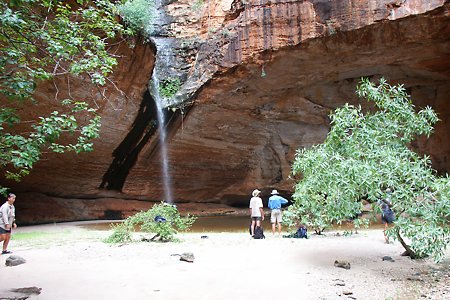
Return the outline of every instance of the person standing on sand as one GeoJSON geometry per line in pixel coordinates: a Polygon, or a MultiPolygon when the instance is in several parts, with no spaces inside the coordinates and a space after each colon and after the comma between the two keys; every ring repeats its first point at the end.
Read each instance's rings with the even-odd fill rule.
{"type": "Polygon", "coordinates": [[[272,232],[275,236],[276,226],[278,226],[278,235],[281,236],[281,227],[282,217],[281,206],[288,203],[288,200],[280,196],[278,192],[275,188],[271,193],[272,196],[269,198],[268,205],[269,209],[271,209],[271,216],[272,232]]]}
{"type": "Polygon", "coordinates": [[[389,240],[386,234],[386,230],[387,230],[389,224],[393,223],[395,220],[395,215],[391,208],[392,206],[390,198],[391,190],[389,187],[386,191],[387,195],[386,199],[382,199],[380,202],[380,205],[382,213],[381,218],[383,224],[384,222],[384,228],[383,232],[386,244],[387,243],[389,243],[389,240]]]}
{"type": "Polygon", "coordinates": [[[252,223],[251,221],[251,235],[253,238],[254,234],[255,226],[256,224],[256,227],[261,226],[261,221],[264,220],[264,215],[262,199],[260,197],[261,191],[257,189],[255,189],[252,193],[252,198],[251,198],[249,206],[252,223]]]}
{"type": "Polygon", "coordinates": [[[0,208],[0,242],[3,241],[2,254],[8,254],[13,252],[7,250],[8,244],[10,240],[12,228],[17,228],[15,221],[15,210],[14,203],[16,198],[15,194],[9,193],[7,200],[0,208]]]}

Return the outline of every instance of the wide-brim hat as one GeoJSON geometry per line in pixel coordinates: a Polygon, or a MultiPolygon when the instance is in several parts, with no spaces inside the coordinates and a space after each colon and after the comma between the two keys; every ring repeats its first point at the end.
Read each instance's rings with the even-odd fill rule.
{"type": "Polygon", "coordinates": [[[254,197],[258,196],[261,192],[260,190],[256,189],[254,191],[253,189],[252,196],[254,197]]]}
{"type": "Polygon", "coordinates": [[[275,188],[273,191],[272,189],[271,195],[275,195],[279,194],[277,190],[275,188]]]}

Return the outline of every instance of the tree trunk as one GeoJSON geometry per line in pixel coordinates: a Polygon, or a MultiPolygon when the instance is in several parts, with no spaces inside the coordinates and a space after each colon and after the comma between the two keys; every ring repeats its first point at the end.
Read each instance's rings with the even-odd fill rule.
{"type": "Polygon", "coordinates": [[[415,259],[417,257],[415,253],[410,247],[410,246],[406,244],[406,243],[401,236],[398,228],[396,228],[396,235],[399,241],[402,245],[406,251],[409,257],[410,255],[411,259],[415,259]]]}

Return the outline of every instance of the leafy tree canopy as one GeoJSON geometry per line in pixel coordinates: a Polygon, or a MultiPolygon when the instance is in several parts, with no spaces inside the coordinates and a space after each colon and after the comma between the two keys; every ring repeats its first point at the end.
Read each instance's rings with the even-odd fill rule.
{"type": "Polygon", "coordinates": [[[412,257],[422,257],[434,254],[436,260],[441,259],[450,238],[449,232],[450,202],[450,177],[438,177],[432,167],[429,156],[421,156],[411,150],[408,146],[419,135],[431,135],[434,125],[438,120],[436,113],[429,107],[416,112],[412,103],[403,86],[391,86],[382,78],[377,86],[367,79],[363,79],[357,89],[357,95],[373,102],[378,111],[363,114],[361,107],[356,107],[348,104],[335,110],[331,116],[331,128],[324,143],[311,148],[298,150],[292,169],[293,175],[303,177],[296,185],[293,197],[294,205],[290,207],[286,215],[291,223],[301,222],[313,227],[319,232],[333,223],[338,223],[358,215],[361,211],[361,200],[365,200],[375,205],[381,199],[386,198],[388,188],[393,191],[390,196],[397,219],[393,228],[388,231],[389,235],[399,240],[412,257]]]}
{"type": "MultiPolygon", "coordinates": [[[[68,151],[82,152],[92,150],[92,140],[99,136],[100,118],[93,108],[89,107],[85,99],[76,99],[76,95],[67,99],[57,99],[58,93],[55,97],[60,103],[55,105],[62,111],[55,110],[48,115],[29,120],[23,120],[19,113],[24,105],[37,105],[33,95],[39,82],[53,80],[62,76],[68,83],[72,77],[87,78],[95,85],[104,85],[117,62],[116,58],[111,51],[108,42],[123,34],[131,34],[118,22],[116,6],[109,0],[82,0],[70,1],[48,0],[11,0],[0,3],[0,149],[0,165],[6,178],[19,180],[30,171],[34,163],[38,161],[43,151],[63,152],[68,151]],[[67,134],[71,135],[70,142],[65,144],[58,142],[67,134]]],[[[54,85],[58,89],[55,80],[54,85]]]]}

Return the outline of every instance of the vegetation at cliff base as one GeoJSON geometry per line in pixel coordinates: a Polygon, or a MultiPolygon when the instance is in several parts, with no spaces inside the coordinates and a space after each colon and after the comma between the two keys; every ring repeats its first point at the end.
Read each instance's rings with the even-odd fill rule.
{"type": "Polygon", "coordinates": [[[180,231],[190,230],[189,229],[195,221],[197,217],[188,215],[184,217],[180,216],[179,212],[175,205],[162,202],[155,205],[147,211],[142,211],[134,215],[129,217],[122,222],[116,225],[112,225],[113,233],[104,241],[108,243],[124,243],[132,241],[132,234],[136,228],[139,232],[146,233],[154,233],[153,237],[144,240],[168,242],[176,240],[175,235],[180,231]]]}
{"type": "Polygon", "coordinates": [[[324,143],[305,149],[298,150],[292,168],[293,177],[299,178],[293,197],[294,203],[285,214],[287,223],[294,224],[300,222],[306,224],[320,232],[331,224],[354,218],[360,214],[363,201],[372,204],[375,211],[379,211],[377,202],[388,197],[387,193],[391,190],[390,197],[396,217],[394,224],[388,231],[388,236],[401,242],[410,256],[416,258],[432,255],[439,262],[450,240],[449,218],[450,214],[450,176],[438,176],[431,166],[431,159],[427,156],[421,156],[409,148],[410,143],[420,135],[431,136],[434,124],[439,120],[436,114],[429,106],[417,112],[403,86],[391,86],[383,78],[377,85],[363,78],[357,89],[358,96],[372,102],[378,110],[364,113],[362,108],[347,104],[331,113],[331,128],[324,143]]]}

